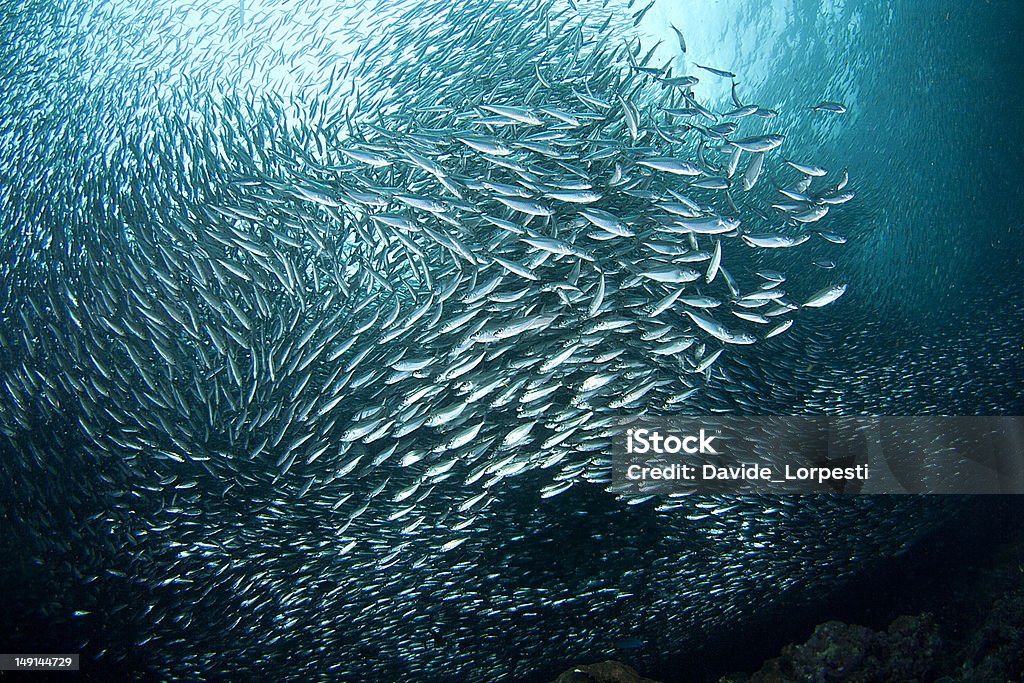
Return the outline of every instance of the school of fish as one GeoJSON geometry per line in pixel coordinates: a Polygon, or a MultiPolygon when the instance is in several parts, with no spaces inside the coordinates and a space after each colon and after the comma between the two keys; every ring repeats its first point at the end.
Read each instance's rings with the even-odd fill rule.
{"type": "Polygon", "coordinates": [[[274,674],[274,680],[516,680],[553,661],[611,651],[626,637],[671,651],[706,630],[726,626],[794,591],[848,577],[865,557],[900,550],[920,531],[863,501],[821,503],[721,497],[620,500],[605,492],[616,425],[627,417],[762,410],[754,383],[786,383],[791,368],[807,362],[790,328],[813,324],[848,290],[839,273],[845,236],[831,221],[855,195],[845,169],[818,166],[802,144],[774,131],[780,116],[841,116],[846,107],[828,100],[795,114],[759,106],[743,95],[742,74],[687,61],[682,29],[676,57],[658,65],[633,31],[645,8],[535,0],[334,3],[297,18],[288,9],[152,2],[130,6],[66,0],[24,3],[4,16],[0,214],[0,441],[8,490],[5,517],[17,530],[24,572],[41,572],[63,587],[39,610],[82,640],[75,646],[97,661],[133,662],[162,681],[274,674]],[[703,78],[734,79],[728,107],[701,103],[692,89],[703,78]],[[236,75],[289,73],[299,80],[292,88],[250,87],[236,75]],[[302,50],[270,49],[260,30],[302,50]],[[232,51],[201,47],[229,35],[232,51]]]}

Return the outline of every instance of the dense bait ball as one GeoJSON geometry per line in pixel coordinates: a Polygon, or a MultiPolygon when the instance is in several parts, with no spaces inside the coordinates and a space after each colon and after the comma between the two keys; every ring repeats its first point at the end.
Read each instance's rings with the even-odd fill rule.
{"type": "MultiPolygon", "coordinates": [[[[873,556],[898,552],[927,524],[868,501],[691,497],[629,505],[608,493],[610,429],[629,416],[829,408],[806,398],[808,364],[820,361],[814,325],[847,290],[840,268],[846,236],[831,222],[855,196],[845,169],[818,166],[810,149],[776,127],[789,114],[748,101],[737,82],[726,107],[699,101],[697,78],[739,79],[714,65],[688,73],[681,54],[658,65],[633,32],[634,17],[617,3],[587,11],[549,0],[328,4],[291,9],[150,2],[120,5],[82,1],[23,4],[4,16],[0,209],[0,432],[21,571],[45,573],[59,590],[37,609],[93,659],[134,662],[161,679],[255,676],[274,679],[494,681],[525,675],[549,662],[610,652],[627,639],[676,651],[688,640],[807,589],[843,579],[873,556]]],[[[823,115],[841,114],[842,104],[821,102],[823,115]]]]}

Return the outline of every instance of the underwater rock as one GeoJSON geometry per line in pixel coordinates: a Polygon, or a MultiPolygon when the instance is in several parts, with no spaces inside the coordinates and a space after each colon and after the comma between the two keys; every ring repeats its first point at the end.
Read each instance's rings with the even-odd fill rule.
{"type": "Polygon", "coordinates": [[[575,666],[564,672],[556,679],[553,683],[658,683],[650,679],[640,676],[633,668],[618,662],[610,660],[596,664],[575,666]]]}
{"type": "Polygon", "coordinates": [[[1024,588],[996,601],[982,627],[976,631],[965,648],[960,680],[966,683],[981,683],[985,681],[998,681],[1024,680],[1024,588]]]}
{"type": "Polygon", "coordinates": [[[935,680],[944,683],[981,683],[1024,680],[1024,590],[1018,590],[996,601],[981,627],[973,630],[967,623],[941,626],[930,613],[896,618],[886,631],[874,631],[864,626],[832,621],[819,625],[806,643],[787,645],[780,656],[770,660],[757,672],[749,676],[741,673],[723,677],[720,683],[825,683],[854,681],[861,683],[900,681],[935,680]],[[962,646],[953,639],[954,631],[973,633],[962,646]]]}
{"type": "MultiPolygon", "coordinates": [[[[918,680],[929,676],[942,645],[938,626],[931,614],[925,613],[915,617],[905,616],[897,618],[886,631],[877,632],[863,626],[832,621],[819,625],[806,643],[786,646],[781,656],[766,662],[763,668],[749,678],[750,683],[766,683],[803,682],[826,683],[853,681],[864,683],[918,680]]],[[[723,683],[737,683],[745,678],[733,676],[722,679],[723,683]]]]}

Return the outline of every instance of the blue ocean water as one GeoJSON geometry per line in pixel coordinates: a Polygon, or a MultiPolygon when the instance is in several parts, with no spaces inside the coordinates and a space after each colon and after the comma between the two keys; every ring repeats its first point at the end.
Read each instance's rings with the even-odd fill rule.
{"type": "MultiPolygon", "coordinates": [[[[681,29],[687,42],[686,69],[696,74],[692,62],[735,72],[740,97],[783,112],[776,130],[787,135],[786,157],[848,170],[855,197],[832,226],[850,238],[835,271],[850,286],[840,305],[821,311],[813,324],[792,330],[807,354],[786,357],[800,389],[771,387],[772,377],[751,377],[765,410],[978,414],[1022,412],[1021,304],[1022,246],[1019,127],[1022,113],[1020,34],[1022,11],[1016,3],[933,2],[683,1],[658,0],[638,28],[649,46],[676,41],[671,25],[681,29]],[[841,116],[810,109],[821,100],[842,101],[849,110],[841,116]]],[[[481,593],[476,612],[423,600],[417,607],[436,622],[436,631],[412,633],[411,641],[435,657],[487,658],[511,679],[545,680],[577,658],[617,657],[644,667],[646,675],[681,681],[679,644],[660,637],[690,613],[681,605],[679,616],[657,608],[658,590],[672,584],[677,534],[688,526],[643,510],[627,510],[594,487],[540,505],[530,482],[502,490],[493,513],[478,522],[478,542],[465,566],[448,554],[442,567],[481,593]],[[485,623],[480,605],[489,599],[546,590],[566,600],[596,588],[612,590],[627,571],[636,587],[649,578],[654,588],[623,605],[593,601],[594,611],[531,604],[526,628],[512,629],[497,617],[485,623]],[[538,661],[515,651],[524,642],[557,644],[565,659],[538,661]],[[601,639],[605,618],[610,636],[601,639]]],[[[224,619],[216,609],[182,617],[184,599],[166,591],[159,606],[188,624],[167,668],[182,667],[194,649],[229,650],[234,644],[218,630],[244,611],[224,619]]],[[[379,663],[380,680],[401,680],[403,670],[424,674],[414,655],[396,654],[395,633],[344,631],[346,614],[330,630],[340,633],[345,655],[379,663]]],[[[43,594],[58,582],[98,573],[89,552],[32,565],[16,582],[43,594]],[[45,563],[47,577],[30,573],[45,563]]],[[[840,530],[820,523],[817,509],[808,505],[796,525],[809,545],[816,535],[840,548],[831,556],[845,572],[859,558],[846,556],[840,530]]],[[[113,548],[152,582],[173,578],[161,572],[173,564],[134,550],[126,533],[110,531],[113,548]]],[[[275,602],[295,595],[287,581],[266,590],[259,627],[301,645],[302,631],[281,627],[275,602]]],[[[32,434],[33,449],[4,448],[12,463],[55,462],[65,473],[78,463],[73,453],[54,455],[47,450],[48,433],[32,434]]],[[[738,535],[722,546],[701,537],[685,548],[708,573],[724,569],[715,557],[745,550],[738,535]]],[[[279,503],[267,492],[276,519],[245,517],[247,529],[271,538],[305,503],[279,503]]],[[[139,596],[135,589],[103,593],[96,621],[113,624],[139,596]]],[[[796,546],[771,555],[780,586],[808,571],[796,546]]],[[[268,543],[266,562],[279,571],[283,565],[301,579],[303,554],[288,545],[268,543]]],[[[87,470],[86,481],[107,483],[120,497],[154,503],[134,481],[114,482],[106,473],[87,470]]],[[[697,95],[727,107],[731,94],[728,80],[702,73],[697,95]]],[[[902,539],[903,512],[915,506],[904,501],[899,517],[876,513],[877,526],[902,539]]],[[[725,648],[703,672],[711,679],[737,664],[725,648]]],[[[223,21],[250,50],[260,49],[260,35],[245,36],[245,20],[223,21]]],[[[768,655],[783,643],[780,633],[747,632],[768,655]]],[[[284,537],[322,539],[316,516],[284,537]]],[[[326,577],[338,584],[371,584],[376,574],[366,572],[326,577]]],[[[774,346],[767,344],[738,358],[770,366],[774,346]]],[[[297,663],[281,643],[273,659],[284,676],[297,663]]],[[[377,586],[369,604],[397,602],[395,586],[377,586]]],[[[150,665],[140,644],[137,659],[113,666],[118,673],[150,665]]],[[[164,526],[160,516],[138,523],[133,510],[123,528],[164,526]]],[[[109,500],[96,497],[82,506],[102,519],[109,500]]],[[[412,571],[396,581],[399,589],[414,590],[422,577],[412,571]]],[[[41,619],[16,639],[20,646],[49,626],[41,619]]],[[[90,632],[90,655],[104,647],[102,627],[90,632]]],[[[950,563],[969,562],[971,548],[943,557],[950,563]]],[[[110,649],[131,648],[137,634],[129,632],[110,649]]],[[[452,680],[439,664],[428,680],[452,680]]],[[[81,79],[102,81],[101,69],[87,70],[81,79]]],[[[204,521],[214,525],[225,518],[203,509],[204,521]]],[[[263,566],[242,565],[241,575],[260,574],[263,566]]],[[[83,581],[78,595],[100,595],[83,581]]],[[[729,623],[712,609],[706,621],[729,623]]],[[[727,528],[738,533],[746,527],[738,519],[727,528]]],[[[81,636],[73,621],[58,626],[81,636]]],[[[228,590],[221,609],[238,597],[228,590]]],[[[141,122],[157,113],[139,109],[141,122]]],[[[22,503],[32,496],[7,492],[22,503]]],[[[829,617],[817,612],[805,624],[829,617]]]]}
{"type": "MultiPolygon", "coordinates": [[[[650,34],[645,44],[675,45],[671,26],[684,30],[690,61],[735,72],[738,93],[750,92],[758,102],[789,113],[825,100],[843,101],[849,112],[839,117],[813,111],[783,122],[796,148],[787,148],[787,157],[797,160],[801,151],[824,164],[848,166],[858,201],[838,219],[851,238],[840,267],[850,283],[844,310],[832,319],[831,352],[838,366],[837,382],[858,395],[856,412],[893,412],[893,396],[908,414],[1023,414],[1024,302],[1019,283],[1024,281],[1024,194],[1020,187],[1024,151],[1017,140],[1024,114],[1024,6],[1016,2],[771,0],[744,2],[681,0],[656,4],[642,25],[650,34]]],[[[920,577],[962,576],[988,549],[1024,524],[1021,502],[985,500],[924,543],[901,564],[896,562],[808,612],[796,608],[715,639],[709,651],[654,664],[646,675],[684,681],[695,661],[713,662],[702,674],[709,681],[729,670],[756,670],[763,658],[776,656],[783,643],[805,639],[814,624],[833,618],[865,623],[916,593],[907,586],[936,593],[928,609],[938,609],[951,586],[920,588],[920,577]],[[736,650],[737,640],[750,645],[743,653],[736,650]]],[[[728,101],[730,82],[701,75],[707,96],[728,101]]]]}
{"type": "MultiPolygon", "coordinates": [[[[858,198],[855,211],[844,217],[852,234],[850,275],[857,283],[848,294],[858,307],[892,323],[918,325],[921,318],[949,318],[959,312],[998,307],[1013,291],[1022,274],[1020,172],[1023,152],[1015,140],[1024,107],[1022,98],[1021,5],[1013,2],[903,1],[759,0],[752,2],[681,0],[656,4],[640,26],[651,31],[649,41],[672,45],[669,23],[684,31],[691,61],[735,71],[740,90],[788,113],[829,98],[846,103],[850,111],[840,118],[817,112],[789,121],[793,138],[810,153],[825,150],[821,163],[849,166],[858,198]]],[[[712,97],[728,98],[728,83],[712,78],[701,79],[712,97]]],[[[804,150],[786,149],[792,157],[804,150]]]]}

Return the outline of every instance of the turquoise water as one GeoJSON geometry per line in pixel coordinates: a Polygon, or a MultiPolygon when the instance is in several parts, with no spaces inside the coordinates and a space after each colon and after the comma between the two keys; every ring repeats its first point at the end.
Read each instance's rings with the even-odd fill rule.
{"type": "Polygon", "coordinates": [[[955,311],[992,306],[992,292],[1002,299],[1021,273],[1021,195],[1017,188],[1022,150],[1014,140],[1022,112],[1021,8],[1016,3],[926,2],[706,2],[658,3],[641,25],[669,45],[668,22],[684,28],[692,61],[733,70],[744,90],[787,112],[826,99],[836,99],[850,105],[845,117],[807,116],[792,125],[809,149],[826,149],[827,160],[849,166],[858,194],[857,214],[847,217],[855,234],[852,270],[860,285],[849,292],[860,306],[887,320],[951,315],[955,311]]]}
{"type": "MultiPolygon", "coordinates": [[[[141,672],[155,679],[273,674],[276,679],[450,681],[547,680],[572,663],[615,657],[678,681],[680,668],[698,667],[687,659],[768,613],[785,620],[880,559],[903,552],[957,509],[957,501],[726,498],[672,507],[628,505],[604,491],[598,438],[577,449],[496,447],[481,457],[512,476],[464,484],[481,465],[446,460],[444,444],[480,419],[501,444],[526,418],[514,392],[505,406],[456,410],[460,397],[498,379],[499,394],[594,329],[583,312],[569,324],[542,318],[508,350],[467,367],[459,351],[461,339],[424,334],[459,316],[476,287],[494,277],[456,247],[419,239],[437,282],[378,247],[388,240],[347,234],[329,241],[338,227],[371,229],[366,209],[337,210],[339,195],[424,191],[457,204],[430,164],[463,183],[465,226],[433,221],[482,254],[509,242],[512,274],[479,317],[514,324],[568,291],[584,311],[649,326],[601,336],[596,358],[628,339],[631,365],[594,360],[584,374],[602,379],[602,368],[663,382],[635,411],[671,412],[665,399],[696,375],[701,393],[686,409],[857,414],[1022,414],[1021,9],[1016,3],[658,0],[635,29],[631,16],[647,3],[576,3],[591,30],[608,18],[608,49],[637,34],[654,62],[701,76],[693,94],[714,111],[732,108],[732,81],[743,101],[780,111],[764,131],[786,135],[785,157],[847,170],[855,198],[829,216],[829,229],[847,237],[827,282],[848,284],[842,299],[821,310],[804,311],[786,335],[728,349],[707,375],[650,350],[688,319],[653,330],[609,256],[606,312],[594,291],[604,291],[586,257],[558,271],[556,259],[525,248],[478,219],[476,201],[501,215],[505,231],[550,224],[505,209],[471,183],[520,180],[459,145],[481,92],[526,98],[539,75],[558,73],[562,52],[507,84],[507,70],[478,79],[460,71],[509,48],[515,57],[566,41],[575,27],[518,35],[541,3],[93,3],[72,1],[10,9],[1,65],[13,85],[0,94],[0,582],[19,596],[8,631],[17,650],[82,651],[96,680],[141,672]],[[447,137],[437,153],[399,172],[402,147],[441,120],[447,137]],[[383,417],[410,431],[394,439],[351,437],[366,412],[403,405],[383,417]],[[286,233],[299,217],[323,229],[326,245],[270,237],[250,224],[286,233]],[[321,153],[366,135],[370,170],[321,153]],[[479,17],[509,17],[478,35],[506,37],[491,44],[448,38],[479,17]],[[280,162],[269,181],[232,163],[272,151],[280,162]],[[558,470],[540,465],[558,454],[575,485],[556,497],[542,498],[558,470]],[[383,371],[436,351],[440,367],[402,376],[383,371]],[[415,426],[432,384],[452,385],[431,407],[436,424],[415,426]],[[329,357],[288,354],[349,339],[359,342],[329,357]],[[409,342],[372,325],[411,318],[409,342]],[[395,44],[358,61],[352,55],[384,34],[395,44]],[[407,37],[424,25],[439,46],[420,49],[407,37]],[[421,308],[450,283],[458,294],[438,308],[421,308]],[[347,259],[360,244],[377,280],[347,259]],[[823,99],[843,102],[845,115],[811,110],[823,99]],[[376,283],[405,273],[393,298],[376,283]],[[696,69],[694,63],[736,73],[734,80],[696,69]],[[338,378],[350,374],[351,393],[335,396],[338,378]],[[193,282],[231,282],[194,294],[193,282]],[[675,52],[677,27],[687,46],[685,59],[675,52]],[[211,339],[181,331],[207,324],[211,339]],[[245,284],[255,281],[269,293],[261,300],[245,284]],[[368,75],[352,78],[346,66],[364,65],[368,75]]],[[[536,373],[566,382],[551,412],[576,418],[573,391],[589,378],[536,373]]],[[[642,195],[600,205],[624,215],[654,212],[642,195]]],[[[801,276],[824,277],[802,261],[785,261],[798,302],[801,276]]],[[[602,114],[563,88],[556,103],[578,114],[602,114]]],[[[628,122],[594,132],[628,148],[628,122]]],[[[747,633],[764,652],[778,651],[780,633],[747,633]]],[[[710,679],[730,669],[727,653],[701,671],[710,679]]],[[[587,406],[595,423],[614,413],[610,402],[587,406]]],[[[508,328],[490,324],[481,339],[505,341],[508,328]]],[[[417,215],[391,202],[389,221],[417,215]]],[[[568,145],[570,166],[593,161],[568,145]]],[[[736,259],[749,287],[752,260],[736,259]]],[[[616,399],[639,388],[613,384],[616,399]]]]}

